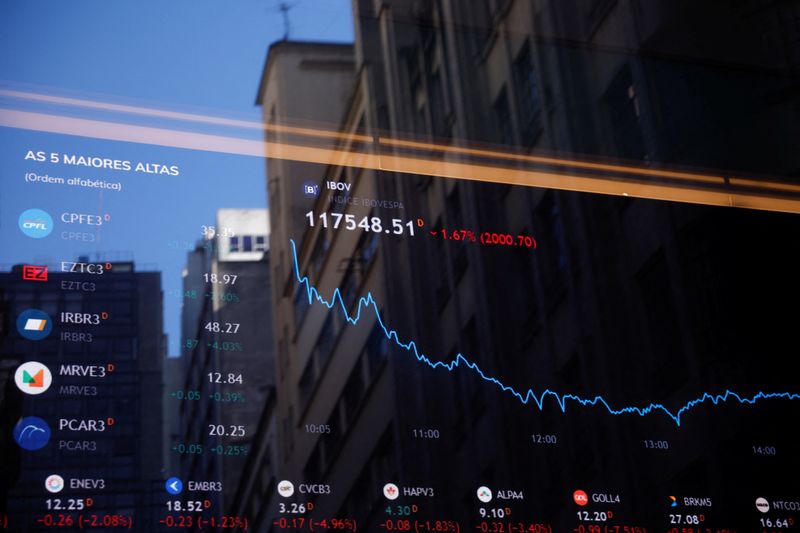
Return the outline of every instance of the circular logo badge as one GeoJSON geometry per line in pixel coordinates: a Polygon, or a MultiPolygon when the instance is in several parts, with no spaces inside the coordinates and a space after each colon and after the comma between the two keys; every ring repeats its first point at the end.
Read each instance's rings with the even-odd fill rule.
{"type": "Polygon", "coordinates": [[[386,498],[390,500],[394,500],[398,498],[400,493],[399,492],[399,488],[396,484],[392,483],[386,483],[383,488],[383,493],[386,498]]]}
{"type": "Polygon", "coordinates": [[[170,477],[165,483],[165,489],[169,494],[173,495],[177,495],[181,493],[183,489],[183,484],[181,479],[176,477],[170,477]]]}
{"type": "Polygon", "coordinates": [[[573,494],[573,499],[576,504],[580,506],[584,506],[588,504],[589,500],[588,496],[586,492],[582,490],[576,490],[573,494]]]}
{"type": "Polygon", "coordinates": [[[53,219],[46,211],[34,208],[26,210],[19,216],[18,223],[20,230],[28,237],[39,239],[47,236],[53,231],[53,219]]]}
{"type": "Polygon", "coordinates": [[[45,487],[48,492],[53,493],[59,493],[64,487],[64,479],[60,475],[54,474],[47,477],[45,481],[45,487]]]}
{"type": "Polygon", "coordinates": [[[15,381],[18,388],[26,394],[37,395],[42,393],[49,389],[52,382],[52,375],[49,369],[44,365],[38,362],[31,361],[24,363],[17,368],[15,375],[15,381]]]}
{"type": "Polygon", "coordinates": [[[52,321],[48,314],[43,311],[36,309],[28,309],[20,314],[16,323],[18,332],[25,338],[31,340],[40,340],[45,338],[52,332],[52,321]]]}
{"type": "Polygon", "coordinates": [[[22,418],[15,426],[13,432],[14,439],[20,447],[26,450],[33,451],[40,449],[47,445],[51,436],[51,430],[47,423],[41,418],[31,416],[22,418]]]}
{"type": "Polygon", "coordinates": [[[755,503],[756,507],[760,512],[765,513],[769,512],[770,508],[770,504],[769,504],[768,500],[762,497],[760,497],[756,499],[755,503]]]}
{"type": "Polygon", "coordinates": [[[492,490],[485,486],[482,486],[477,489],[477,497],[481,502],[486,503],[490,502],[493,497],[492,490]]]}
{"type": "Polygon", "coordinates": [[[286,498],[291,497],[294,493],[294,487],[293,483],[287,480],[282,480],[278,485],[278,491],[279,495],[286,498]]]}

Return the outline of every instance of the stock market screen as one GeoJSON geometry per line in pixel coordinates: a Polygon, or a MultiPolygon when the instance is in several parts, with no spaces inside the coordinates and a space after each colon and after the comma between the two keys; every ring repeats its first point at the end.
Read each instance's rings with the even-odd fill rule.
{"type": "Polygon", "coordinates": [[[800,531],[800,354],[797,341],[800,294],[800,9],[794,1],[612,0],[173,0],[169,2],[8,0],[0,4],[0,531],[347,533],[772,533],[800,531]]]}

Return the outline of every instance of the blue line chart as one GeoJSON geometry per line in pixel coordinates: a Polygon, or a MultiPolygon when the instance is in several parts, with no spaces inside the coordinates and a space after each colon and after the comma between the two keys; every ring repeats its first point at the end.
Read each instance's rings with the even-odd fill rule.
{"type": "Polygon", "coordinates": [[[329,300],[325,299],[310,282],[307,276],[301,276],[295,242],[290,238],[295,276],[299,284],[305,287],[310,305],[316,300],[330,309],[339,306],[347,322],[352,325],[359,324],[363,310],[372,311],[386,338],[401,348],[409,352],[419,361],[434,369],[441,368],[451,372],[461,366],[473,371],[482,379],[496,386],[502,391],[515,397],[524,405],[532,403],[542,412],[545,400],[552,397],[562,412],[566,412],[567,401],[583,406],[599,406],[604,408],[612,415],[636,414],[641,417],[660,412],[669,417],[680,428],[683,415],[703,404],[710,403],[716,405],[732,401],[745,405],[755,405],[759,400],[773,399],[800,400],[800,393],[784,392],[766,392],[760,391],[750,396],[745,396],[730,390],[717,394],[706,392],[694,399],[688,401],[677,409],[671,409],[659,403],[653,403],[643,406],[631,406],[613,407],[600,395],[590,398],[546,389],[538,394],[531,389],[521,392],[513,387],[505,384],[495,377],[486,374],[478,365],[459,352],[450,362],[432,360],[421,352],[414,341],[405,342],[400,339],[397,332],[388,328],[382,319],[377,303],[370,292],[359,298],[358,305],[352,317],[349,312],[339,289],[335,289],[329,300]]]}

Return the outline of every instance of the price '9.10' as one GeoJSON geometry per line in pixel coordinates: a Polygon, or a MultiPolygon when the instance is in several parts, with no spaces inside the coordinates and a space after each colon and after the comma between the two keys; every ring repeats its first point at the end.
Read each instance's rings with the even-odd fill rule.
{"type": "Polygon", "coordinates": [[[324,228],[340,229],[341,228],[351,231],[361,228],[365,231],[371,231],[377,233],[383,233],[401,235],[407,232],[409,236],[414,236],[414,222],[410,221],[404,222],[400,219],[391,219],[391,225],[384,228],[383,221],[378,217],[373,217],[365,216],[358,220],[355,215],[350,214],[330,213],[321,213],[315,217],[313,211],[308,211],[305,216],[308,220],[310,227],[314,227],[317,223],[324,228]]]}

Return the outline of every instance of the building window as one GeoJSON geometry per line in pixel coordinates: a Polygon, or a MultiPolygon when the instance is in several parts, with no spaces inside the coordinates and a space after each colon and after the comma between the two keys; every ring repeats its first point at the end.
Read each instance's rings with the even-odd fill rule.
{"type": "Polygon", "coordinates": [[[285,259],[285,254],[283,250],[281,250],[279,255],[279,259],[275,267],[275,280],[276,286],[282,286],[289,282],[286,278],[284,269],[285,259]]]}
{"type": "Polygon", "coordinates": [[[618,0],[592,0],[589,7],[588,17],[591,26],[593,31],[605,18],[616,4],[618,0]]]}
{"type": "Polygon", "coordinates": [[[521,133],[524,142],[530,145],[534,143],[542,131],[542,107],[541,96],[531,55],[529,43],[525,41],[514,63],[513,70],[514,86],[516,94],[521,133]]]}
{"type": "Polygon", "coordinates": [[[314,388],[314,385],[316,381],[313,358],[309,358],[298,383],[298,388],[300,404],[301,408],[305,408],[308,401],[314,388]]]}
{"type": "Polygon", "coordinates": [[[640,110],[639,101],[630,68],[626,65],[617,75],[609,87],[605,96],[605,102],[609,115],[611,127],[617,155],[623,158],[641,160],[646,158],[646,149],[640,123],[640,110]]]}
{"type": "Polygon", "coordinates": [[[328,233],[323,230],[319,234],[311,254],[310,265],[310,273],[316,281],[318,281],[322,272],[323,265],[329,245],[328,237],[328,233]]]}
{"type": "Polygon", "coordinates": [[[535,211],[537,226],[540,230],[542,249],[548,249],[550,253],[541,255],[537,264],[542,270],[542,283],[544,290],[545,304],[549,310],[560,300],[566,288],[567,261],[564,224],[563,218],[558,200],[552,191],[547,191],[535,211]]]}
{"type": "Polygon", "coordinates": [[[379,323],[376,322],[366,342],[365,349],[366,353],[368,370],[370,374],[370,378],[373,379],[388,357],[389,353],[389,345],[385,335],[379,323]]]}
{"type": "MultiPolygon", "coordinates": [[[[444,247],[437,242],[432,247],[432,256],[433,267],[432,272],[434,287],[435,298],[440,312],[443,309],[450,296],[449,285],[449,280],[444,247]]],[[[442,222],[440,217],[435,221],[433,233],[438,235],[442,228],[442,222]]]]}
{"type": "Polygon", "coordinates": [[[333,352],[334,344],[336,336],[335,335],[331,314],[329,314],[324,323],[316,343],[317,349],[318,367],[322,373],[333,352]]]}
{"type": "Polygon", "coordinates": [[[430,103],[431,125],[433,135],[442,138],[451,136],[451,125],[449,105],[449,87],[445,86],[446,79],[444,74],[446,57],[441,43],[434,33],[427,33],[423,38],[423,48],[424,64],[428,94],[428,99],[430,103]]]}
{"type": "MultiPolygon", "coordinates": [[[[447,221],[452,230],[457,231],[464,227],[460,199],[460,194],[459,187],[456,185],[448,196],[446,201],[447,221]]],[[[468,266],[467,247],[462,245],[450,246],[452,265],[452,272],[456,285],[468,266]]]]}
{"type": "Polygon", "coordinates": [[[472,54],[477,56],[483,49],[491,34],[492,26],[492,15],[489,4],[486,0],[462,0],[466,5],[463,11],[469,19],[468,23],[470,28],[468,35],[471,39],[470,43],[472,50],[472,54]]]}
{"type": "Polygon", "coordinates": [[[262,495],[268,491],[273,481],[272,468],[273,458],[272,444],[267,444],[264,453],[264,459],[261,466],[260,485],[260,490],[262,495]]]}
{"type": "Polygon", "coordinates": [[[341,283],[340,290],[341,296],[347,310],[351,310],[357,297],[357,281],[352,261],[349,265],[341,283]]]}
{"type": "Polygon", "coordinates": [[[283,203],[280,197],[280,177],[276,176],[268,181],[269,185],[269,201],[271,218],[275,221],[277,221],[279,216],[282,203],[283,203]]]}
{"type": "Polygon", "coordinates": [[[345,425],[349,427],[353,422],[357,411],[363,398],[365,391],[362,362],[362,358],[359,358],[345,386],[342,395],[344,410],[345,425]]]}
{"type": "Polygon", "coordinates": [[[365,272],[377,250],[378,242],[377,233],[365,233],[361,238],[357,249],[359,251],[363,269],[365,272]]]}
{"type": "Polygon", "coordinates": [[[426,99],[421,63],[419,55],[420,51],[418,48],[412,48],[407,51],[406,58],[406,62],[409,84],[409,94],[411,101],[411,107],[414,111],[412,116],[414,129],[416,132],[423,133],[427,132],[426,121],[426,99]]]}
{"type": "Polygon", "coordinates": [[[284,452],[284,456],[288,458],[293,449],[294,441],[293,437],[294,421],[294,407],[290,405],[287,416],[283,420],[283,434],[284,452]]]}
{"type": "MultiPolygon", "coordinates": [[[[528,249],[518,248],[514,253],[513,257],[520,282],[517,293],[520,300],[520,307],[523,312],[519,315],[524,333],[525,342],[534,337],[540,326],[540,321],[535,281],[534,260],[533,256],[528,249]]],[[[523,234],[531,233],[528,228],[524,228],[521,232],[523,234]]]]}
{"type": "Polygon", "coordinates": [[[295,315],[295,322],[296,328],[298,331],[302,323],[310,306],[309,297],[305,284],[298,284],[296,290],[294,301],[295,315]]]}
{"type": "Polygon", "coordinates": [[[289,364],[289,360],[287,343],[287,339],[288,333],[284,326],[284,333],[281,337],[278,344],[279,370],[279,375],[282,380],[284,376],[289,364]]]}
{"type": "Polygon", "coordinates": [[[513,144],[513,132],[511,122],[511,117],[509,104],[506,87],[502,88],[492,107],[493,111],[497,140],[500,143],[509,145],[513,144]]]}
{"type": "Polygon", "coordinates": [[[437,72],[431,75],[429,81],[429,88],[431,105],[431,109],[433,133],[436,137],[450,137],[449,121],[445,105],[441,74],[437,72]]]}
{"type": "Polygon", "coordinates": [[[262,252],[267,250],[267,241],[266,236],[260,235],[256,236],[248,235],[242,236],[232,236],[229,241],[230,245],[230,252],[234,253],[241,252],[262,252]]]}

